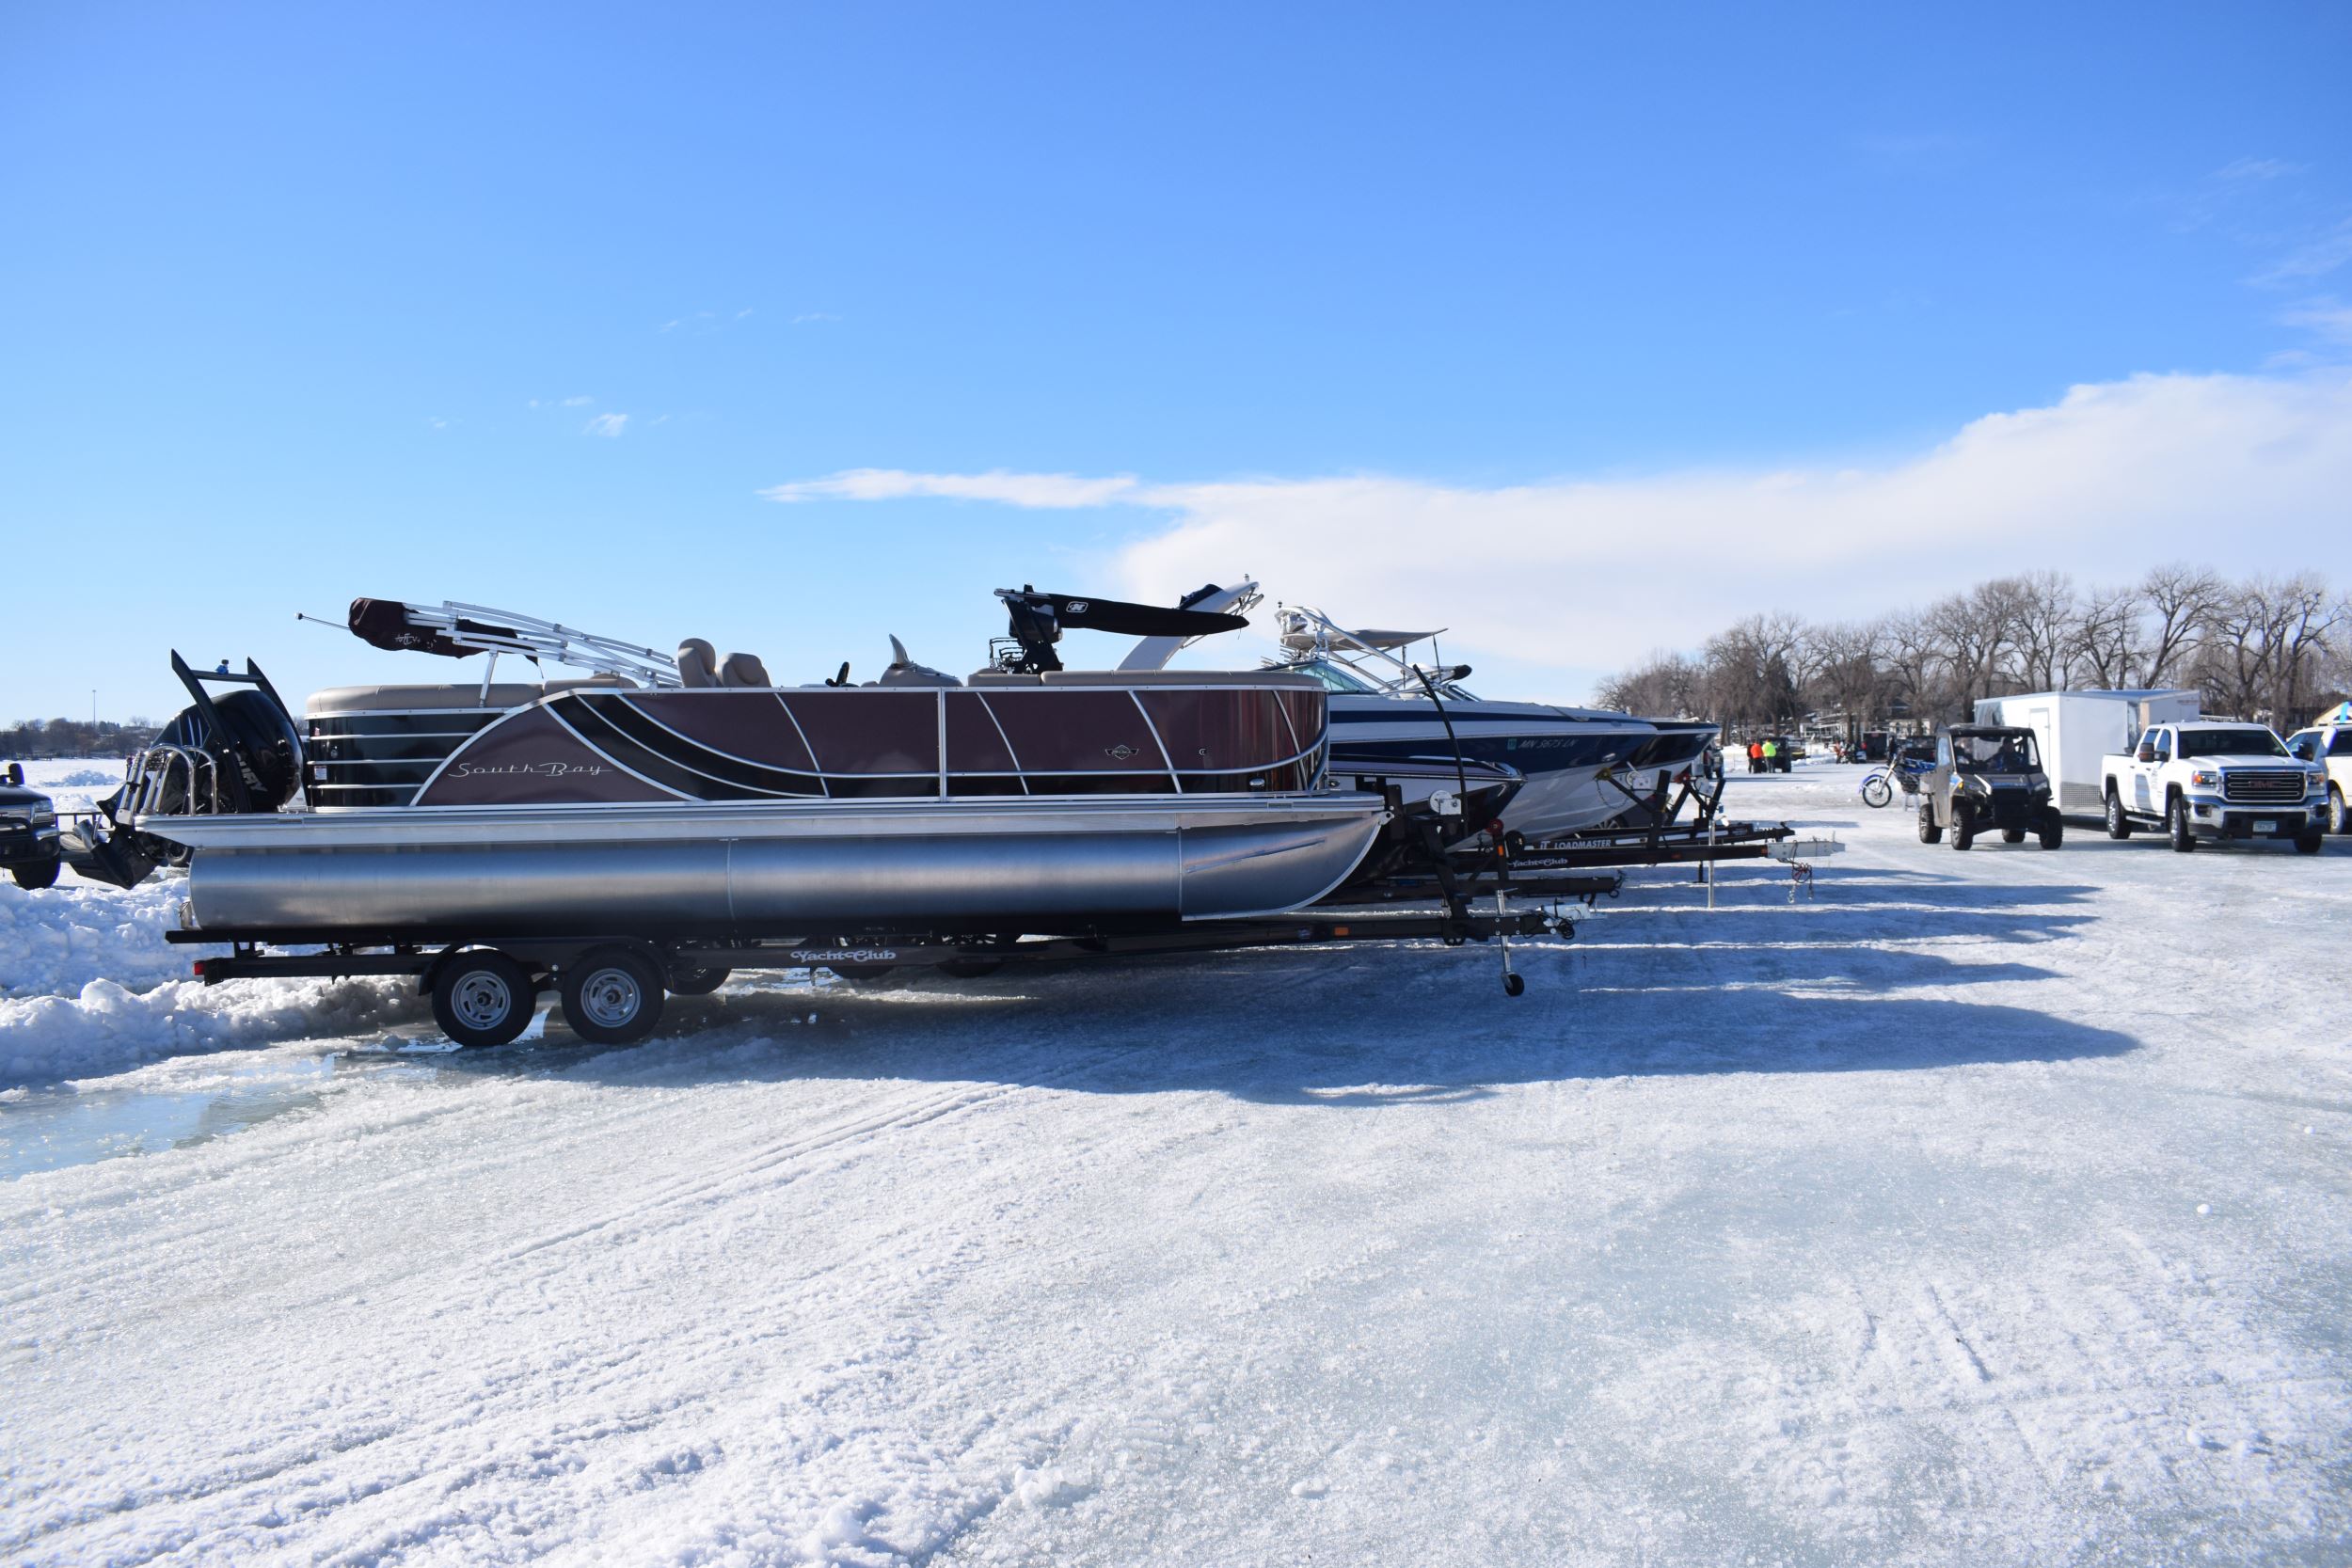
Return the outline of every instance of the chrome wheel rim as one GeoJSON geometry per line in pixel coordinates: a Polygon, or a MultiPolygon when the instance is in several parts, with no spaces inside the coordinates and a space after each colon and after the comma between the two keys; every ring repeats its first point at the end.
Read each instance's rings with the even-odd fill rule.
{"type": "Polygon", "coordinates": [[[452,1009],[458,1021],[469,1029],[488,1032],[501,1025],[511,1014],[514,1005],[513,993],[506,981],[498,974],[484,970],[465,974],[452,990],[452,1009]]]}
{"type": "Polygon", "coordinates": [[[643,993],[635,977],[628,970],[615,966],[600,968],[585,976],[580,988],[580,1008],[589,1022],[601,1028],[615,1029],[626,1026],[635,1019],[643,1006],[643,993]]]}

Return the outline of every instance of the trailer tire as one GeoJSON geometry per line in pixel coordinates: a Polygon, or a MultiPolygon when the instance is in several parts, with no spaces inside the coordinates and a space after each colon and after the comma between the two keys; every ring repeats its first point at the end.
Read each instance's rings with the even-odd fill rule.
{"type": "Polygon", "coordinates": [[[11,875],[21,888],[31,890],[47,889],[58,880],[61,862],[53,859],[35,864],[20,864],[12,868],[11,875]]]}
{"type": "Polygon", "coordinates": [[[2133,825],[2121,801],[2120,793],[2110,784],[2106,792],[2105,809],[2106,835],[2110,840],[2127,840],[2133,832],[2133,825]]]}
{"type": "Polygon", "coordinates": [[[2166,826],[2169,847],[2177,853],[2189,853],[2197,847],[2197,842],[2191,823],[2188,805],[2185,797],[2175,793],[2167,801],[2166,826]]]}
{"type": "Polygon", "coordinates": [[[670,993],[681,996],[701,996],[715,992],[731,977],[732,970],[723,967],[672,966],[666,977],[666,987],[670,993]]]}
{"type": "Polygon", "coordinates": [[[457,953],[439,964],[432,988],[432,1010],[437,1023],[447,1037],[463,1047],[483,1048],[505,1045],[520,1036],[534,1016],[536,988],[530,974],[517,961],[496,950],[483,949],[457,953]]]}
{"type": "Polygon", "coordinates": [[[653,1031],[661,1015],[665,990],[655,966],[639,954],[623,947],[610,946],[591,950],[564,966],[558,979],[564,1020],[577,1036],[595,1044],[622,1045],[636,1043],[653,1031]]]}

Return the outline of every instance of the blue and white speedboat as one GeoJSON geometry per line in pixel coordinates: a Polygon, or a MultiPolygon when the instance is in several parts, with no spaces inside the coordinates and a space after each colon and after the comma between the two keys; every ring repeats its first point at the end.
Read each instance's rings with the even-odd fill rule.
{"type": "MultiPolygon", "coordinates": [[[[1314,678],[1327,689],[1333,771],[1374,771],[1384,764],[1414,759],[1450,762],[1455,757],[1515,770],[1524,781],[1506,810],[1507,826],[1533,842],[1601,828],[1632,812],[1637,799],[1696,766],[1718,732],[1714,724],[1697,721],[1648,720],[1615,711],[1480,698],[1461,684],[1468,668],[1436,662],[1438,632],[1342,627],[1312,607],[1284,605],[1278,610],[1278,640],[1283,655],[1272,666],[1314,678]],[[1422,641],[1432,643],[1432,663],[1415,664],[1404,653],[1422,641]]],[[[1203,591],[1185,599],[1185,608],[1244,612],[1258,600],[1256,582],[1203,591]]],[[[1149,640],[1132,652],[1122,669],[1159,668],[1177,651],[1173,640],[1149,640]]]]}

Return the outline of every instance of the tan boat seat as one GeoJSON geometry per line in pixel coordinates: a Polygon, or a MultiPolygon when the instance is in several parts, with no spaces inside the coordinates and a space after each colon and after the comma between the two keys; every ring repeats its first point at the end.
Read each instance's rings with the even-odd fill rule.
{"type": "Polygon", "coordinates": [[[734,651],[727,655],[719,670],[719,684],[731,688],[770,689],[772,684],[761,659],[753,655],[734,651]]]}

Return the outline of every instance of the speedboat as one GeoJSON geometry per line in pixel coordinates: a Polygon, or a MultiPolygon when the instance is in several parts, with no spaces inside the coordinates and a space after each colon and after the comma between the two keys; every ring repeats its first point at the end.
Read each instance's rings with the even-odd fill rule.
{"type": "Polygon", "coordinates": [[[490,656],[480,681],[336,688],[309,698],[299,729],[257,669],[241,676],[175,666],[196,701],[182,735],[208,737],[138,759],[113,818],[127,832],[188,853],[188,923],[221,939],[361,942],[619,935],[657,942],[917,929],[1056,932],[1279,913],[1323,898],[1363,860],[1388,816],[1382,798],[1330,786],[1326,689],[1301,672],[1065,671],[1054,650],[1064,626],[1188,638],[1239,627],[1238,615],[1002,590],[1012,627],[991,666],[961,680],[898,655],[877,681],[778,686],[759,659],[689,638],[673,656],[484,606],[358,599],[347,627],[375,646],[455,658],[490,656]],[[502,654],[583,671],[577,678],[496,682],[502,654]]]}
{"type": "MultiPolygon", "coordinates": [[[[1645,719],[1613,711],[1480,698],[1462,685],[1470,667],[1440,662],[1435,631],[1343,627],[1311,607],[1285,605],[1277,610],[1279,656],[1269,671],[1311,678],[1327,691],[1333,771],[1367,774],[1402,764],[1460,760],[1516,771],[1522,780],[1509,805],[1508,827],[1527,840],[1545,840],[1594,829],[1640,814],[1668,783],[1695,767],[1719,732],[1712,722],[1645,719]],[[1403,657],[1413,644],[1430,642],[1432,658],[1423,665],[1403,657]]],[[[1229,612],[1256,605],[1258,584],[1247,581],[1233,588],[1206,587],[1183,601],[1191,609],[1229,612]]],[[[1121,670],[1164,668],[1182,642],[1164,637],[1137,644],[1121,670]]]]}

